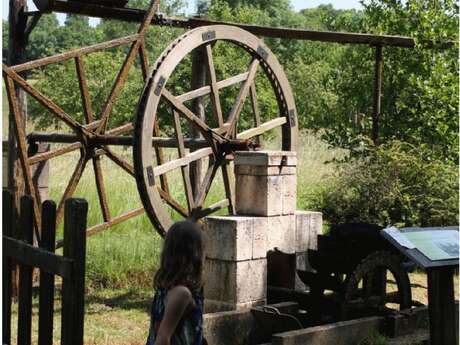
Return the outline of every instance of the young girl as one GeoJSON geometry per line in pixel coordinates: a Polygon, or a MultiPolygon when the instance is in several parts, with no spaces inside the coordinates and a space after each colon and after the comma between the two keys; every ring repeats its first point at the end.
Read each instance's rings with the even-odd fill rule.
{"type": "Polygon", "coordinates": [[[203,299],[202,290],[203,244],[201,230],[197,224],[189,221],[182,221],[174,224],[166,234],[161,259],[160,267],[154,278],[154,286],[156,290],[151,310],[151,321],[147,345],[204,345],[202,330],[203,299]]]}

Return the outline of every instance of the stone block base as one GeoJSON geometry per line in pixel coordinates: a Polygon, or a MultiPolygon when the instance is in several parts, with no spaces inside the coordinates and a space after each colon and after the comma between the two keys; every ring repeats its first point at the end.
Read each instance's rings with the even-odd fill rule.
{"type": "Polygon", "coordinates": [[[204,302],[204,313],[212,313],[228,311],[243,311],[251,309],[253,307],[266,304],[266,299],[257,301],[253,301],[241,303],[230,303],[208,299],[206,298],[204,302]]]}

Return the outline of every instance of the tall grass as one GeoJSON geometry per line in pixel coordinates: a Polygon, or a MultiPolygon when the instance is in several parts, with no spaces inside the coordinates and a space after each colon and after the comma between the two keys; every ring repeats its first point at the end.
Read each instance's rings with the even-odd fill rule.
{"type": "MultiPolygon", "coordinates": [[[[119,224],[89,238],[87,248],[87,279],[89,288],[108,287],[151,287],[152,276],[158,265],[162,241],[145,214],[119,224]]],[[[300,134],[300,146],[298,152],[298,209],[307,209],[315,203],[310,199],[314,197],[316,188],[321,188],[322,179],[334,169],[333,164],[324,164],[334,158],[342,157],[345,153],[340,150],[332,150],[312,133],[305,131],[300,134]]],[[[105,157],[101,159],[110,212],[112,217],[141,206],[135,179],[105,157]]],[[[50,197],[54,200],[59,200],[78,161],[79,153],[76,152],[50,160],[50,197]]],[[[92,165],[89,161],[74,196],[85,198],[89,203],[88,226],[99,223],[102,218],[92,165]]],[[[170,193],[185,207],[185,195],[180,171],[168,174],[170,193]]],[[[206,200],[208,205],[224,198],[224,190],[221,176],[219,172],[206,200]]],[[[118,153],[131,162],[131,150],[119,149],[118,153]]],[[[275,138],[267,146],[274,148],[278,145],[275,138]]],[[[171,156],[176,154],[174,149],[165,153],[171,156]]],[[[176,214],[172,213],[173,218],[180,219],[176,214]]]]}

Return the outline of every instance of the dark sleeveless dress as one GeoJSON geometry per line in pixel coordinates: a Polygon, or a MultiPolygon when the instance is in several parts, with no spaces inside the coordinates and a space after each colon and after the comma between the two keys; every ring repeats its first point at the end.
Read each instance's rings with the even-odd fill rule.
{"type": "MultiPolygon", "coordinates": [[[[192,297],[195,303],[196,307],[182,317],[171,339],[171,345],[204,345],[203,338],[203,331],[202,327],[203,323],[203,296],[202,292],[192,292],[192,297]]],[[[168,291],[163,289],[157,289],[151,307],[151,317],[149,333],[146,345],[154,345],[159,325],[163,318],[164,314],[168,291]]]]}

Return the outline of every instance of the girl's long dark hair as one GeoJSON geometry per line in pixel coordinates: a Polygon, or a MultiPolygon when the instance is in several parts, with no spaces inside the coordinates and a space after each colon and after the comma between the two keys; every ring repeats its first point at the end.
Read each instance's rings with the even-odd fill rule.
{"type": "Polygon", "coordinates": [[[182,221],[174,223],[166,234],[161,258],[160,267],[156,273],[154,279],[154,287],[157,288],[169,289],[177,285],[183,285],[192,290],[197,290],[201,288],[202,284],[203,254],[203,242],[201,229],[197,224],[190,221],[182,221]]]}

